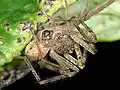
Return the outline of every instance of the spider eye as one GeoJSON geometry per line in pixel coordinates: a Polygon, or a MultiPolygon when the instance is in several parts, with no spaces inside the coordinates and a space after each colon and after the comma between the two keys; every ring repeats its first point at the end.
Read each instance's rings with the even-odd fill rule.
{"type": "Polygon", "coordinates": [[[42,39],[44,40],[48,40],[52,38],[53,31],[51,30],[44,30],[42,33],[42,39]]]}

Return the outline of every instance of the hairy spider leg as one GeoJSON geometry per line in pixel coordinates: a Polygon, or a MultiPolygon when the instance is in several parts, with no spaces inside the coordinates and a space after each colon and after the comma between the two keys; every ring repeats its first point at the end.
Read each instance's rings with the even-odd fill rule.
{"type": "Polygon", "coordinates": [[[93,10],[88,13],[85,17],[84,21],[88,20],[89,19],[94,15],[98,13],[103,10],[103,9],[107,7],[111,4],[115,2],[117,0],[107,0],[106,2],[98,6],[93,10]]]}
{"type": "Polygon", "coordinates": [[[37,81],[38,83],[41,79],[40,76],[39,76],[33,67],[30,62],[27,58],[26,55],[24,59],[27,65],[32,72],[32,73],[37,81]]]}

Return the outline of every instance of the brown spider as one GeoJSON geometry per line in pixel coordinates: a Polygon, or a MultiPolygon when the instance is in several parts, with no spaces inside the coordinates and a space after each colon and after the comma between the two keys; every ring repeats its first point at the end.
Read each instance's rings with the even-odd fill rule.
{"type": "MultiPolygon", "coordinates": [[[[88,0],[85,0],[85,6],[83,9],[83,11],[80,17],[75,16],[68,20],[62,20],[58,18],[51,19],[49,22],[44,25],[44,29],[40,31],[39,31],[34,40],[29,43],[26,48],[26,50],[25,52],[28,59],[34,61],[39,60],[38,64],[42,67],[47,68],[54,71],[58,72],[62,75],[45,80],[39,82],[40,78],[34,73],[37,80],[40,84],[45,84],[51,82],[52,82],[65,78],[74,76],[79,70],[84,68],[86,60],[87,55],[87,51],[93,54],[97,53],[96,52],[95,44],[97,41],[96,37],[94,33],[84,22],[84,21],[88,19],[93,15],[99,12],[110,4],[116,0],[109,0],[107,1],[102,5],[98,7],[94,10],[87,14],[86,13],[87,4],[88,0]],[[84,26],[83,27],[79,27],[78,25],[80,24],[84,26]],[[74,55],[72,54],[75,53],[74,55]],[[81,49],[82,48],[84,49],[81,49]],[[48,58],[49,57],[51,58],[48,58]]],[[[29,61],[26,58],[27,62],[29,61]]],[[[33,71],[33,68],[32,69],[33,71]]]]}

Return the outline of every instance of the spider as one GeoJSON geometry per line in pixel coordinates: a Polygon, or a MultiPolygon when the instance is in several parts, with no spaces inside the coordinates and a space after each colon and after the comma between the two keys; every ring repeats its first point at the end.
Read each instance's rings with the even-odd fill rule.
{"type": "MultiPolygon", "coordinates": [[[[43,26],[44,29],[40,30],[35,37],[35,35],[34,34],[34,39],[28,44],[25,51],[27,58],[25,59],[31,69],[37,80],[40,84],[44,84],[53,82],[64,78],[71,77],[75,75],[82,69],[85,67],[86,58],[87,56],[87,52],[94,54],[96,53],[95,43],[97,42],[96,34],[95,36],[94,32],[83,22],[89,19],[90,17],[99,12],[116,0],[109,0],[107,1],[102,5],[98,7],[94,10],[86,14],[86,10],[88,5],[88,0],[85,0],[85,5],[80,16],[76,16],[71,18],[72,19],[63,20],[59,18],[53,18],[45,24],[43,26]],[[39,76],[38,76],[36,72],[33,68],[28,60],[33,61],[39,60],[38,63],[40,66],[60,73],[60,75],[45,80],[41,80],[39,76]],[[84,27],[79,27],[79,25],[80,24],[84,27]]],[[[67,8],[67,0],[65,0],[66,6],[67,8]]],[[[68,14],[69,13],[65,14],[68,15],[68,14]]]]}
{"type": "MultiPolygon", "coordinates": [[[[51,18],[49,22],[45,25],[44,26],[44,30],[39,31],[39,32],[36,37],[33,32],[34,40],[27,45],[26,52],[27,58],[25,56],[25,61],[29,68],[26,66],[27,65],[18,67],[13,70],[9,71],[7,70],[2,72],[2,77],[0,77],[0,88],[7,86],[12,83],[19,79],[29,72],[28,68],[29,69],[31,69],[35,77],[40,84],[45,84],[51,82],[52,82],[65,78],[74,76],[80,69],[84,68],[85,63],[87,54],[87,51],[92,52],[90,53],[95,54],[95,50],[94,43],[96,43],[96,37],[92,31],[84,22],[85,21],[89,19],[92,16],[99,12],[106,7],[115,1],[116,0],[108,0],[103,4],[99,6],[95,9],[88,13],[86,13],[87,5],[88,5],[87,2],[89,0],[83,0],[85,1],[85,5],[80,16],[78,14],[78,17],[67,18],[67,20],[62,20],[58,18],[56,19],[49,17],[50,18],[51,18]],[[36,72],[31,64],[27,59],[37,61],[35,60],[37,60],[40,67],[44,67],[60,73],[62,75],[45,80],[41,81],[41,79],[36,73],[36,72]],[[82,24],[84,28],[78,27],[79,24],[82,24]],[[60,38],[57,40],[56,38],[52,38],[55,37],[60,38]],[[75,51],[76,53],[77,54],[73,55],[75,51]],[[55,35],[59,34],[58,35],[58,36],[55,35]],[[32,49],[29,48],[32,47],[32,49]],[[63,29],[60,28],[62,27],[63,29]],[[48,46],[47,44],[48,41],[48,46]],[[51,56],[50,58],[48,57],[51,56]],[[58,23],[57,21],[58,19],[58,23]]],[[[30,23],[23,24],[24,22],[20,25],[26,30],[32,29],[32,23],[28,22],[30,23]]],[[[51,5],[53,3],[49,3],[49,2],[53,2],[56,0],[44,0],[47,1],[46,5],[47,4],[51,5]]],[[[9,32],[9,30],[10,26],[6,24],[5,27],[9,32]]],[[[67,8],[67,0],[63,0],[66,4],[66,10],[67,8]]],[[[48,11],[43,10],[42,13],[44,14],[48,11]]],[[[68,9],[67,12],[66,17],[68,17],[68,9]]],[[[20,40],[21,39],[18,39],[18,43],[20,40]]],[[[40,13],[36,14],[39,15],[40,13]]],[[[47,13],[46,16],[48,16],[47,13]]],[[[2,38],[1,36],[0,39],[2,38]]],[[[1,76],[1,71],[0,74],[1,76]]]]}

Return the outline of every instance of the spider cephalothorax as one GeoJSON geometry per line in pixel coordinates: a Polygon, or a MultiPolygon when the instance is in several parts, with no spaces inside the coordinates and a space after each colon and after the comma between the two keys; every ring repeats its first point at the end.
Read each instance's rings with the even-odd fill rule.
{"type": "Polygon", "coordinates": [[[53,27],[55,28],[50,28],[50,30],[43,30],[45,31],[38,33],[41,34],[39,33],[44,34],[46,33],[47,35],[48,32],[53,34],[48,34],[47,38],[48,37],[49,37],[48,41],[47,39],[45,40],[42,38],[46,38],[42,35],[43,36],[39,38],[42,43],[43,43],[45,47],[49,47],[53,50],[60,54],[62,54],[69,53],[69,52],[74,46],[74,42],[70,36],[69,37],[69,33],[66,29],[65,31],[64,28],[58,27],[53,27]]]}

